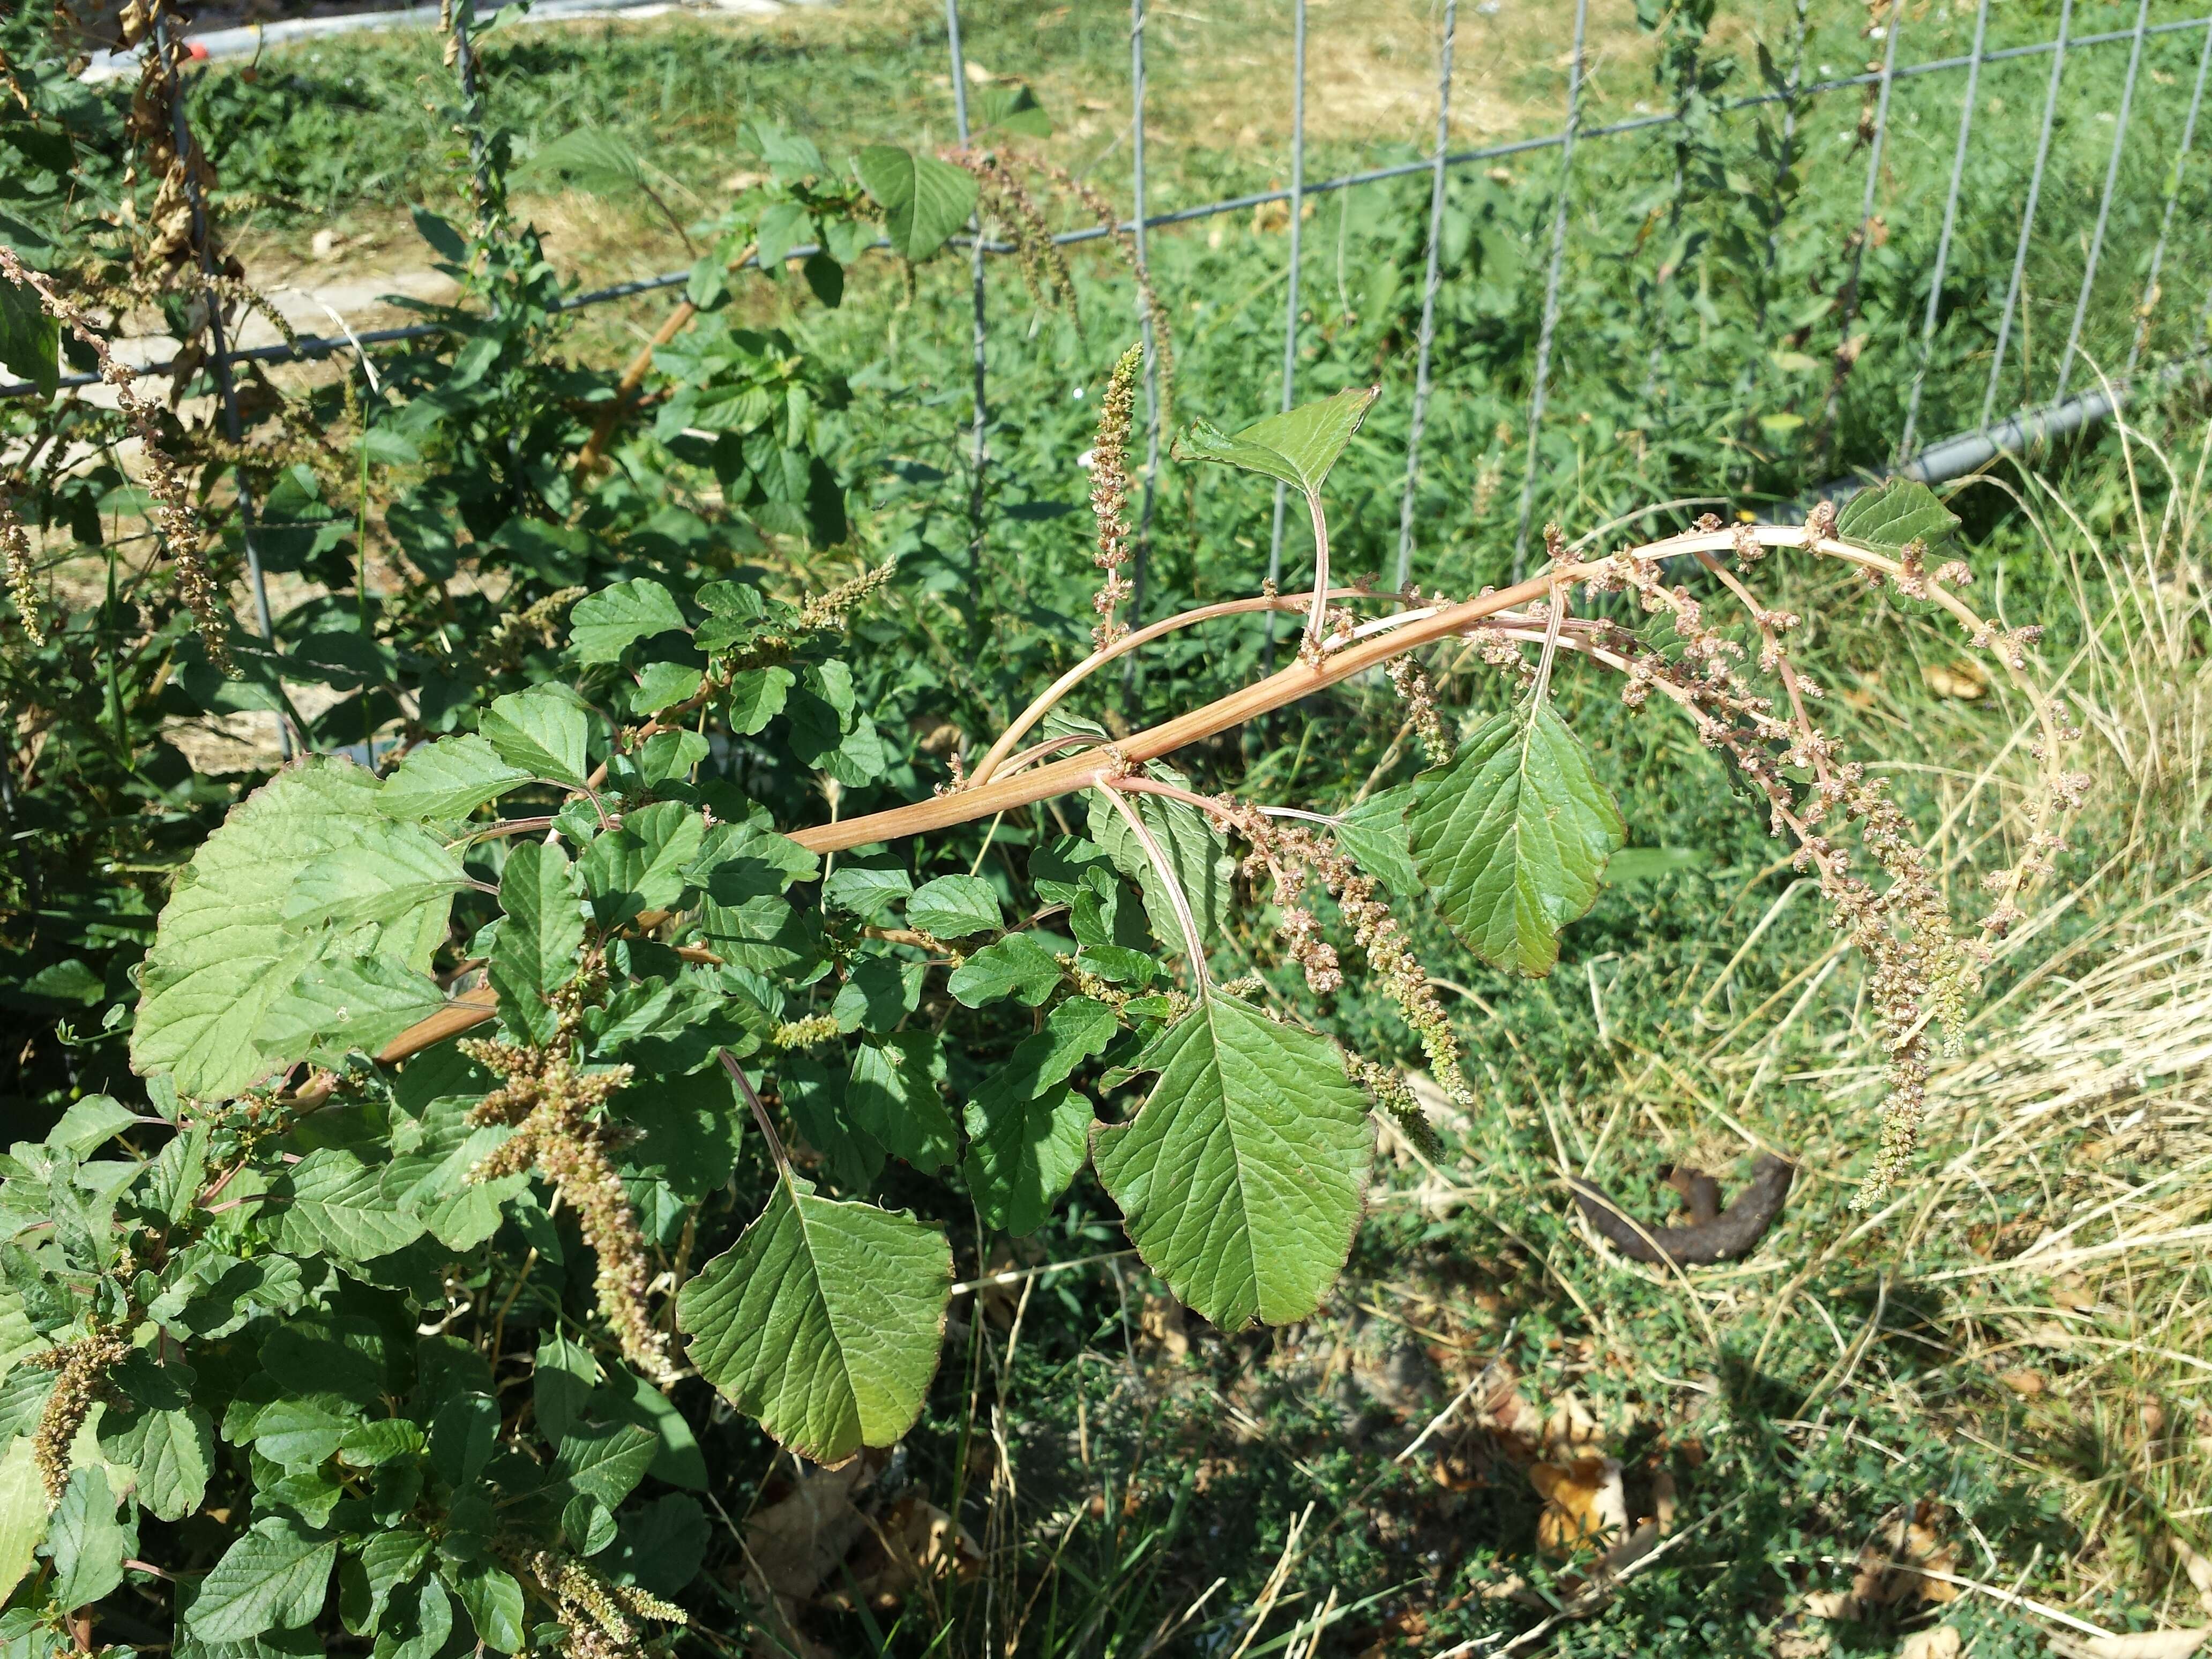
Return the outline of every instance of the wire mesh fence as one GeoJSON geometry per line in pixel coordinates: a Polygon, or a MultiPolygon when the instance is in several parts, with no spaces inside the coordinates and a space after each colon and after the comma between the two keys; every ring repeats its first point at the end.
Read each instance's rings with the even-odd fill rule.
{"type": "MultiPolygon", "coordinates": [[[[1589,0],[1558,11],[1558,126],[1480,145],[1452,145],[1451,94],[1462,18],[1455,0],[1435,14],[1435,135],[1413,158],[1308,179],[1306,0],[1286,0],[1279,23],[1293,38],[1291,84],[1272,91],[1291,111],[1287,179],[1269,188],[1147,212],[1147,0],[1130,0],[1127,95],[1131,231],[1139,240],[1229,215],[1285,209],[1280,406],[1330,391],[1305,368],[1321,319],[1304,276],[1306,219],[1322,201],[1413,188],[1419,293],[1398,297],[1408,325],[1384,371],[1411,381],[1375,431],[1401,448],[1395,569],[1401,583],[1419,574],[1421,544],[1484,520],[1510,546],[1516,574],[1547,515],[1692,474],[1734,499],[1785,498],[1843,473],[1894,468],[1933,479],[2105,416],[2134,385],[2170,379],[2203,354],[2212,252],[2195,246],[2212,196],[2195,147],[2212,43],[2212,15],[2134,0],[1871,5],[1843,32],[1806,4],[1678,7],[1747,58],[1718,88],[1654,71],[1651,106],[1591,119],[1589,0]],[[1863,63],[1830,64],[1839,33],[1863,46],[1863,63]],[[1528,173],[1510,191],[1493,180],[1515,165],[1528,173]],[[1609,493],[1609,468],[1638,487],[1609,493]]],[[[979,528],[992,460],[994,316],[985,264],[1010,249],[978,224],[963,246],[969,268],[972,387],[963,441],[979,528]]],[[[1138,580],[1164,436],[1150,319],[1138,305],[1147,347],[1146,468],[1138,580]]],[[[944,20],[954,126],[969,141],[959,0],[946,0],[944,20]]],[[[349,350],[346,338],[307,337],[292,344],[214,353],[218,368],[349,350]]],[[[682,284],[687,271],[573,295],[572,309],[682,284]]],[[[1282,572],[1287,517],[1279,497],[1270,532],[1269,574],[1282,572]]],[[[361,332],[369,347],[434,334],[434,324],[361,332]]],[[[1109,234],[1088,224],[1055,239],[1076,246],[1109,234]]]]}

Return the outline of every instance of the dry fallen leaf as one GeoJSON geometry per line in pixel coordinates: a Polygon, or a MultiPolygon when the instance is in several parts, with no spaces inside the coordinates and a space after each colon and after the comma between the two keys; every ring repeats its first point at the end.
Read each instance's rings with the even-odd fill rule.
{"type": "Polygon", "coordinates": [[[1856,1619],[1860,1610],[1856,1598],[1847,1591],[1825,1590],[1808,1592],[1803,1598],[1805,1610],[1809,1616],[1828,1620],[1842,1620],[1856,1619]]]}
{"type": "Polygon", "coordinates": [[[2178,1538],[2173,1540],[2173,1546],[2192,1586],[2197,1589],[2201,1602],[2208,1612],[2212,1612],[2212,1559],[2199,1553],[2185,1541],[2178,1538]]]}
{"type": "Polygon", "coordinates": [[[1897,1659],[1958,1659],[1963,1643],[1957,1630],[1946,1624],[1909,1634],[1898,1651],[1897,1659]]]}
{"type": "Polygon", "coordinates": [[[1962,659],[1946,664],[1930,663],[1922,665],[1923,684],[1936,696],[1951,700],[1976,701],[1985,696],[1988,690],[1988,679],[1975,664],[1962,659]]]}
{"type": "Polygon", "coordinates": [[[1944,1512],[1941,1505],[1925,1500],[1908,1513],[1901,1509],[1884,1518],[1874,1538],[1860,1553],[1851,1594],[1862,1607],[1892,1606],[1917,1599],[1932,1603],[1948,1602],[1959,1595],[1959,1588],[1928,1573],[1954,1574],[1957,1563],[1955,1546],[1942,1539],[1936,1529],[1944,1512]]]}
{"type": "Polygon", "coordinates": [[[2026,1398],[2039,1395],[2045,1391],[2048,1384],[2040,1374],[2032,1370],[2022,1368],[2002,1373],[1998,1380],[2014,1393],[2026,1398]]]}
{"type": "Polygon", "coordinates": [[[1140,1310],[1139,1324],[1143,1336],[1159,1344],[1170,1358],[1179,1359],[1188,1353],[1190,1346],[1184,1327],[1182,1305],[1165,1295],[1148,1295],[1140,1310]]]}
{"type": "Polygon", "coordinates": [[[1561,1463],[1539,1462],[1529,1466],[1530,1480],[1547,1504],[1538,1522],[1538,1547],[1553,1556],[1571,1554],[1578,1546],[1627,1532],[1626,1506],[1621,1462],[1613,1458],[1584,1457],[1561,1463]]]}

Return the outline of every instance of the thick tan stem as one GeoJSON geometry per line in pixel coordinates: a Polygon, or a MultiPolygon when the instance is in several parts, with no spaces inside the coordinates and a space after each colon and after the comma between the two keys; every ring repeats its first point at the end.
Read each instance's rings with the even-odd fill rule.
{"type": "MultiPolygon", "coordinates": [[[[1503,612],[1599,574],[1607,560],[1560,565],[1526,581],[1455,605],[1325,653],[1317,664],[1295,663],[1267,678],[1114,744],[1124,767],[1158,758],[1350,678],[1411,649],[1464,633],[1503,612]]],[[[793,832],[788,838],[811,852],[827,853],[955,826],[1095,785],[1100,778],[1100,757],[1088,751],[985,784],[890,810],[793,832]]],[[[492,1018],[496,1000],[487,988],[468,993],[397,1038],[377,1056],[380,1063],[393,1063],[492,1018]]],[[[1894,575],[1895,562],[1834,539],[1815,539],[1800,528],[1761,526],[1753,533],[1763,545],[1802,547],[1894,575]]],[[[1637,549],[1642,557],[1667,558],[1727,551],[1735,544],[1735,532],[1688,532],[1637,549]]],[[[1983,626],[1969,607],[1938,588],[1936,598],[1971,630],[1983,626]]],[[[1180,623],[1237,609],[1263,609],[1278,601],[1239,601],[1170,620],[1180,623]]],[[[1613,653],[1583,647],[1597,660],[1626,665],[1613,653]]],[[[329,1085],[311,1085],[314,1102],[328,1097],[329,1085]]],[[[1301,597],[1288,599],[1290,608],[1303,608],[1301,597]]],[[[1142,637],[1133,634],[1119,644],[1128,646],[1142,637]]],[[[1657,689],[1673,692],[1662,678],[1657,689]]]]}

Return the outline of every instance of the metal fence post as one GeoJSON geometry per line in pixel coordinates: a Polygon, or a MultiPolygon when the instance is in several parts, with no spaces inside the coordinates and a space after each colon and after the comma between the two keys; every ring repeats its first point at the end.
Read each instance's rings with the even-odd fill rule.
{"type": "Polygon", "coordinates": [[[1528,459],[1521,495],[1511,578],[1517,583],[1525,575],[1526,553],[1539,459],[1539,439],[1547,393],[1551,353],[1555,328],[1572,184],[1571,167],[1575,141],[1579,125],[1588,0],[1577,0],[1567,99],[1566,123],[1562,135],[1559,183],[1554,214],[1543,313],[1540,326],[1528,420],[1528,459]]]}
{"type": "MultiPolygon", "coordinates": [[[[979,559],[984,543],[985,471],[987,462],[987,317],[984,268],[985,252],[979,215],[972,219],[971,268],[973,319],[972,355],[974,412],[971,459],[972,477],[970,504],[971,555],[979,559]]],[[[948,40],[957,135],[963,149],[969,144],[970,132],[965,87],[966,82],[957,0],[946,0],[948,40]]]]}
{"type": "Polygon", "coordinates": [[[2142,57],[2150,0],[2139,0],[2128,67],[2124,77],[2103,190],[2066,347],[2061,357],[2053,403],[2063,402],[2075,356],[2077,351],[2099,264],[2130,124],[2133,97],[2142,57]]]}
{"type": "Polygon", "coordinates": [[[2072,17],[2073,0],[2063,0],[2051,70],[2048,82],[2036,154],[2022,214],[2015,256],[1978,427],[1987,430],[2004,363],[2012,322],[2017,308],[2042,181],[2047,163],[2072,17]]]}
{"type": "Polygon", "coordinates": [[[1899,458],[1910,453],[1927,374],[1931,365],[1936,327],[1954,228],[1964,167],[1968,149],[1979,76],[1984,49],[1990,0],[1978,0],[1971,57],[1962,100],[1942,227],[1923,320],[1920,356],[1911,386],[1905,416],[1895,453],[1899,458]]]}
{"type": "Polygon", "coordinates": [[[2208,21],[2184,131],[2176,152],[2159,232],[2148,265],[2142,297],[2138,307],[2138,325],[2133,331],[2124,376],[2131,376],[2147,342],[2160,291],[2160,276],[2181,187],[2184,164],[2191,151],[2206,82],[2208,67],[2212,67],[2212,19],[2208,21]]]}
{"type": "MultiPolygon", "coordinates": [[[[1286,413],[1294,403],[1300,302],[1300,272],[1304,189],[1307,0],[1294,0],[1294,71],[1292,118],[1292,163],[1289,204],[1287,294],[1280,409],[1286,413]]],[[[1275,486],[1267,581],[1279,586],[1286,511],[1286,486],[1279,481],[1275,486]]],[[[1268,659],[1272,660],[1276,613],[1269,611],[1265,618],[1268,659]]]]}
{"type": "Polygon", "coordinates": [[[1409,428],[1407,476],[1401,506],[1401,532],[1394,586],[1401,592],[1407,588],[1413,546],[1413,524],[1425,414],[1430,398],[1435,306],[1439,282],[1440,239],[1445,198],[1449,104],[1455,31],[1456,0],[1445,0],[1440,60],[1437,134],[1431,182],[1422,307],[1418,335],[1416,383],[1409,428]]]}
{"type": "MultiPolygon", "coordinates": [[[[1146,419],[1146,458],[1144,486],[1134,554],[1129,622],[1133,629],[1142,626],[1161,441],[1158,372],[1155,330],[1151,309],[1141,283],[1135,296],[1144,353],[1146,419]]],[[[1131,0],[1131,122],[1133,196],[1133,234],[1139,269],[1148,270],[1145,111],[1146,88],[1145,56],[1145,0],[1131,0]]],[[[1124,667],[1124,689],[1134,684],[1137,658],[1133,653],[1124,667]]]]}
{"type": "MultiPolygon", "coordinates": [[[[159,16],[151,46],[160,55],[170,95],[173,132],[191,218],[191,240],[205,285],[211,367],[223,413],[226,434],[234,447],[242,442],[243,429],[222,317],[222,297],[212,285],[216,271],[210,241],[210,228],[200,182],[192,165],[195,142],[187,120],[182,82],[177,68],[178,46],[167,16],[159,16]]],[[[259,635],[273,656],[276,653],[265,578],[256,544],[257,500],[241,466],[234,466],[234,483],[240,514],[241,537],[259,635]]],[[[295,751],[280,679],[276,716],[280,753],[288,761],[295,751]]]]}

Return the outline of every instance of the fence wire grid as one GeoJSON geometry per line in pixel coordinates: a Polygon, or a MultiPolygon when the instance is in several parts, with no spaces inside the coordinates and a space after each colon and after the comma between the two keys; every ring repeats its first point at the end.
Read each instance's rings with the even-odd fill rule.
{"type": "MultiPolygon", "coordinates": [[[[1814,461],[1826,458],[1850,374],[1872,344],[1903,356],[1910,386],[1883,470],[1863,466],[1823,493],[1850,489],[1878,469],[1936,483],[2112,416],[2131,389],[2172,380],[2205,359],[2212,290],[2167,304],[2167,253],[2177,229],[2206,219],[2207,196],[2192,163],[2212,46],[2212,14],[2153,19],[2152,0],[2136,0],[2128,27],[2077,31],[2076,0],[2059,0],[2049,37],[2001,46],[1989,45],[1991,0],[1974,0],[1972,49],[1914,60],[1906,49],[1915,20],[1906,0],[1869,6],[1864,70],[1808,76],[1808,0],[1795,0],[1793,60],[1778,86],[1589,124],[1585,118],[1589,0],[1576,0],[1565,55],[1561,125],[1553,131],[1454,149],[1449,129],[1459,0],[1445,0],[1437,15],[1434,143],[1418,158],[1308,181],[1306,0],[1287,0],[1293,82],[1281,90],[1291,112],[1288,184],[1158,212],[1147,212],[1146,161],[1146,0],[1129,0],[1128,138],[1134,211],[1122,228],[1143,254],[1148,233],[1278,204],[1288,208],[1279,408],[1299,401],[1301,340],[1313,325],[1301,302],[1302,223],[1318,198],[1427,174],[1425,240],[1395,558],[1401,588],[1414,572],[1423,454],[1441,378],[1434,372],[1441,301],[1453,283],[1443,254],[1451,183],[1474,168],[1557,152],[1542,247],[1542,294],[1528,384],[1518,398],[1522,452],[1510,574],[1523,574],[1559,371],[1561,331],[1580,322],[1566,277],[1577,238],[1576,179],[1578,155],[1642,137],[1674,145],[1680,185],[1685,128],[1692,123],[1780,112],[1778,182],[1814,158],[1802,142],[1820,100],[1858,92],[1863,107],[1849,160],[1864,167],[1856,225],[1846,236],[1847,274],[1832,308],[1841,315],[1840,343],[1820,410],[1814,461]],[[1916,203],[1891,226],[1879,208],[1899,91],[1916,82],[1959,85],[1940,224],[1929,266],[1913,279],[1918,328],[1856,337],[1867,253],[1933,201],[1916,203]],[[2056,136],[2085,114],[2112,127],[2064,348],[2039,376],[2024,358],[2033,258],[2050,239],[2039,236],[2056,136]],[[2011,227],[2009,275],[1994,325],[1976,417],[1917,451],[1913,447],[1948,336],[1970,336],[1986,319],[1952,283],[1966,224],[2011,227]],[[2025,174],[1992,190],[1968,188],[1972,165],[2003,165],[1979,102],[1988,70],[2045,59],[2036,145],[2025,174]],[[2106,257],[2115,204],[2155,179],[2158,228],[2147,250],[2130,246],[2124,283],[2106,257]],[[2184,71],[2151,70],[2154,92],[2187,110],[2177,140],[2149,155],[2129,144],[2145,102],[2143,72],[2155,51],[2184,71]],[[2125,47],[2116,110],[2081,108],[2070,86],[2102,53],[2125,47]],[[2105,343],[2126,324],[2124,362],[2108,363],[2091,356],[2091,335],[2105,343]]],[[[1015,251],[978,225],[959,238],[972,277],[972,418],[965,433],[971,510],[979,538],[991,460],[988,258],[1015,251]]],[[[226,350],[219,338],[206,357],[228,405],[231,366],[296,360],[408,341],[441,332],[436,323],[226,350]]],[[[1161,444],[1159,385],[1152,321],[1140,300],[1135,313],[1146,348],[1146,461],[1136,565],[1135,615],[1140,616],[1161,444]]],[[[944,0],[954,127],[969,141],[959,0],[944,0]]],[[[568,297],[571,310],[681,286],[689,270],[599,288],[568,297]]],[[[1795,232],[1778,201],[1765,230],[1770,275],[1795,232]]],[[[1267,572],[1280,577],[1285,501],[1276,490],[1267,572]]],[[[1780,345],[1805,330],[1782,330],[1762,293],[1758,319],[1780,345]]],[[[1085,225],[1054,239],[1066,246],[1110,234],[1085,225]]],[[[2052,9],[2025,0],[2002,9],[2041,18],[2052,9]]],[[[1645,390],[1654,390],[1663,347],[1654,340],[1645,390]]],[[[26,383],[0,385],[0,396],[30,395],[26,383]]],[[[64,389],[94,382],[91,374],[64,376],[64,389]]],[[[1750,380],[1747,368],[1730,391],[1740,398],[1750,380]]],[[[817,250],[801,246],[786,258],[801,261],[817,250]]]]}

